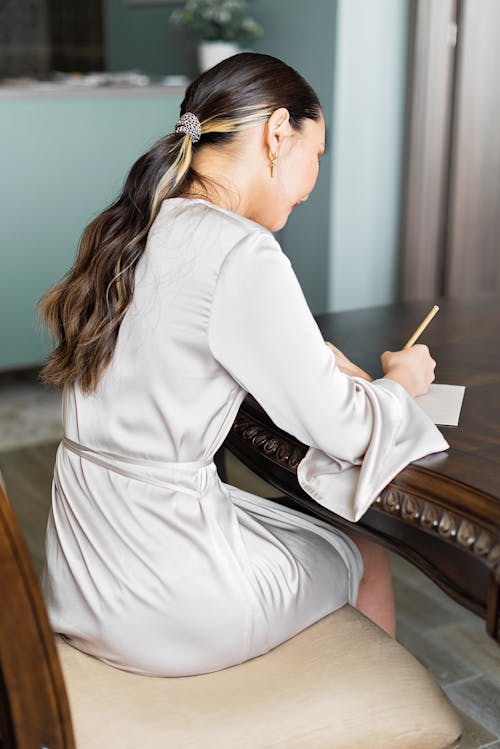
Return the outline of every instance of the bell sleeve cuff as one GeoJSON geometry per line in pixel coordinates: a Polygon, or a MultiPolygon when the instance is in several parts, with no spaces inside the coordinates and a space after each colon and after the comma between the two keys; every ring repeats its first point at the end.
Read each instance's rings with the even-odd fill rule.
{"type": "Polygon", "coordinates": [[[358,383],[363,389],[372,411],[372,435],[363,459],[354,463],[337,459],[314,447],[310,447],[297,469],[297,479],[302,489],[317,502],[332,511],[350,521],[357,522],[395,476],[411,462],[431,453],[446,450],[449,446],[437,428],[401,385],[388,379],[379,379],[371,383],[356,377],[358,383]]]}

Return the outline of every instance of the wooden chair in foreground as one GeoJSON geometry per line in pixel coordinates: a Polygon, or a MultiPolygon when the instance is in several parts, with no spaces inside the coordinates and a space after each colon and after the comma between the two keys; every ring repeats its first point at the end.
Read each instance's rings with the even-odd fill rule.
{"type": "Polygon", "coordinates": [[[460,726],[458,716],[439,686],[409,653],[353,608],[346,606],[265,655],[223,671],[191,677],[173,678],[144,677],[116,669],[76,650],[51,632],[36,576],[12,508],[0,484],[0,578],[2,587],[0,609],[0,731],[3,749],[185,749],[371,749],[451,749],[459,746],[460,726]]]}

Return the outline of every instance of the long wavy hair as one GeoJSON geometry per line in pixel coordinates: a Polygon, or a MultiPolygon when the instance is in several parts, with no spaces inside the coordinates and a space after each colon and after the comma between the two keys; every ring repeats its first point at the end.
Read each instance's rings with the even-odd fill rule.
{"type": "Polygon", "coordinates": [[[281,61],[271,56],[254,53],[241,53],[222,62],[201,75],[188,86],[180,111],[195,113],[201,124],[201,139],[193,144],[190,135],[171,133],[162,138],[132,166],[119,197],[87,226],[81,238],[75,263],[62,280],[40,300],[38,307],[41,318],[52,334],[56,348],[47,359],[40,375],[42,381],[60,387],[78,383],[84,393],[92,393],[112,357],[121,323],[133,298],[135,269],[146,248],[148,233],[164,200],[173,197],[206,197],[208,181],[192,167],[192,155],[206,146],[224,148],[241,131],[267,118],[278,108],[284,107],[289,111],[291,127],[300,132],[305,119],[319,120],[321,112],[318,96],[301,75],[281,61]]]}

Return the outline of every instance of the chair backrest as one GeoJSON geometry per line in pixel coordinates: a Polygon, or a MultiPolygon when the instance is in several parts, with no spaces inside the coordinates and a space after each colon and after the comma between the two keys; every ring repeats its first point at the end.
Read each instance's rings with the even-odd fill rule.
{"type": "Polygon", "coordinates": [[[28,550],[10,503],[0,481],[0,737],[0,747],[7,749],[75,749],[69,706],[62,673],[41,592],[28,550]]]}

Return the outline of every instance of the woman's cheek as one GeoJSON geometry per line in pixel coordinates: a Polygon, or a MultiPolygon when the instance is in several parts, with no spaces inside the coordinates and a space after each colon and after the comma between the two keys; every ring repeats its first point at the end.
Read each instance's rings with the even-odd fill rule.
{"type": "Polygon", "coordinates": [[[317,160],[318,159],[315,159],[312,166],[311,173],[311,180],[309,193],[311,191],[316,183],[318,177],[319,171],[319,164],[317,160]]]}

